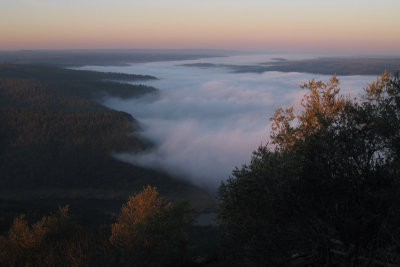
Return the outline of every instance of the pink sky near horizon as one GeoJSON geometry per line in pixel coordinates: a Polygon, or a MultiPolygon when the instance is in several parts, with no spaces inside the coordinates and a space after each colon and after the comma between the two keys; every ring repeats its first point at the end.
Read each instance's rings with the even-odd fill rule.
{"type": "Polygon", "coordinates": [[[126,0],[105,1],[75,0],[3,0],[0,4],[0,49],[7,50],[32,49],[112,49],[121,48],[188,49],[193,48],[263,50],[315,50],[384,53],[400,54],[400,20],[398,14],[400,10],[400,0],[383,0],[379,1],[365,0],[356,0],[350,1],[338,0],[334,3],[312,0],[272,0],[268,1],[254,0],[169,0],[150,0],[144,4],[126,0]]]}

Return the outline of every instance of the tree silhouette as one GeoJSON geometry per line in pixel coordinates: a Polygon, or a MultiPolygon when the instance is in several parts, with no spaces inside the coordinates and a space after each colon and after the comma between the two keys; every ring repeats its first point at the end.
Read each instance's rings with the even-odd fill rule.
{"type": "Polygon", "coordinates": [[[385,73],[375,82],[370,84],[360,98],[353,101],[340,95],[339,82],[334,75],[327,83],[313,80],[303,85],[308,91],[302,101],[302,111],[296,115],[293,108],[277,110],[272,118],[271,146],[260,147],[254,154],[250,165],[234,171],[233,176],[221,185],[219,192],[220,200],[220,219],[227,259],[234,259],[233,264],[305,265],[310,264],[321,266],[345,265],[352,266],[374,264],[399,264],[397,243],[400,237],[396,226],[400,218],[398,195],[399,191],[400,89],[398,78],[385,73]]]}

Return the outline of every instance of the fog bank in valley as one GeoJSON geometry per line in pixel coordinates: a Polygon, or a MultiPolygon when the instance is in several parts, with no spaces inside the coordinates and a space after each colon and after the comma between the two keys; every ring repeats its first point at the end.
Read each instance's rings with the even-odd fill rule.
{"type": "MultiPolygon", "coordinates": [[[[193,183],[215,189],[224,179],[228,178],[234,168],[249,162],[252,153],[259,145],[268,143],[270,130],[270,118],[276,108],[294,106],[300,109],[300,100],[305,92],[298,86],[313,78],[327,80],[331,76],[299,73],[266,72],[261,74],[249,73],[231,73],[228,69],[218,68],[198,68],[181,66],[182,64],[203,63],[223,63],[242,64],[267,61],[277,57],[277,55],[267,56],[240,56],[173,62],[159,62],[136,64],[118,67],[87,67],[83,69],[153,75],[160,79],[144,83],[160,89],[160,95],[134,99],[123,100],[118,98],[110,98],[105,101],[106,106],[129,113],[139,120],[143,127],[142,135],[155,143],[155,148],[147,153],[139,155],[127,154],[116,155],[120,159],[144,166],[159,168],[179,177],[190,179],[193,183]]],[[[377,77],[371,76],[346,76],[340,77],[342,93],[355,95],[377,77]]],[[[278,57],[287,57],[286,54],[278,57]]]]}

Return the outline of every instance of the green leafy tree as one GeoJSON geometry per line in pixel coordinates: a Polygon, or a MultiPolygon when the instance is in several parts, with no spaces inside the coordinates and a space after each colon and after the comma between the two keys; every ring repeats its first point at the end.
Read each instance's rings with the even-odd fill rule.
{"type": "Polygon", "coordinates": [[[277,110],[272,119],[271,146],[261,147],[255,152],[250,165],[234,171],[233,176],[221,185],[219,192],[220,200],[220,219],[226,256],[234,263],[253,265],[267,264],[272,265],[285,265],[352,266],[374,264],[399,264],[397,243],[400,237],[396,226],[400,217],[398,197],[400,190],[399,186],[400,88],[398,78],[385,73],[375,82],[370,84],[360,98],[353,101],[340,95],[338,79],[334,76],[327,83],[313,80],[303,85],[308,91],[302,102],[302,111],[296,115],[293,108],[277,110]]]}

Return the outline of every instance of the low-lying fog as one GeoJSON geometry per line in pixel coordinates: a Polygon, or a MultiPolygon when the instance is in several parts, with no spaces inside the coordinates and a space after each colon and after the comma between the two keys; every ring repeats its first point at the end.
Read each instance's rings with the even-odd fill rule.
{"type": "MultiPolygon", "coordinates": [[[[153,75],[160,79],[142,83],[159,88],[160,96],[125,100],[114,98],[107,99],[104,104],[112,108],[130,113],[139,120],[143,127],[142,135],[151,140],[158,146],[149,153],[141,155],[122,154],[116,156],[132,163],[163,169],[173,175],[189,179],[194,183],[214,190],[224,179],[228,178],[234,168],[249,162],[252,153],[259,145],[268,143],[270,128],[270,118],[276,108],[294,106],[299,108],[301,96],[306,92],[298,86],[313,78],[327,80],[331,76],[301,73],[266,72],[262,74],[244,73],[230,73],[228,69],[220,68],[203,68],[178,66],[189,63],[241,64],[250,64],[267,62],[274,58],[299,59],[311,57],[306,55],[263,55],[237,56],[185,61],[143,63],[120,67],[98,67],[88,66],[80,69],[153,75]]],[[[340,77],[342,93],[355,95],[370,82],[377,78],[373,76],[346,76],[340,77]]]]}

